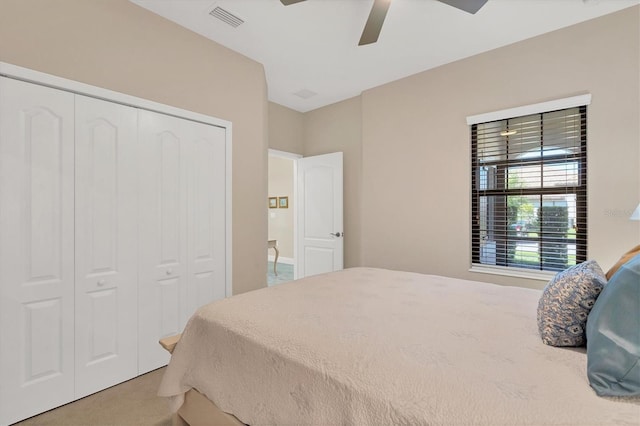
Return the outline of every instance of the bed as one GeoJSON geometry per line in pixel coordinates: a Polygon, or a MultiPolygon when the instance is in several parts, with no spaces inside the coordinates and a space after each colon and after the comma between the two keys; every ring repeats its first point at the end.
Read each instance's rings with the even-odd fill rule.
{"type": "Polygon", "coordinates": [[[260,425],[295,424],[345,424],[514,425],[599,424],[640,425],[640,398],[599,398],[590,387],[586,375],[586,351],[582,348],[557,348],[542,344],[536,325],[536,309],[541,291],[436,276],[369,268],[352,268],[239,295],[200,308],[188,322],[164,375],[158,394],[169,397],[173,411],[184,410],[188,406],[208,406],[223,416],[220,423],[260,425]]]}

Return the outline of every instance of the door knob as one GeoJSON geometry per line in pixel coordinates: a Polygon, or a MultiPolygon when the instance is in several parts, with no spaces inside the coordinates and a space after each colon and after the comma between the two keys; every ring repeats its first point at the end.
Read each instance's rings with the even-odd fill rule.
{"type": "Polygon", "coordinates": [[[104,286],[106,284],[106,280],[102,279],[100,279],[97,283],[98,286],[104,286]]]}
{"type": "Polygon", "coordinates": [[[171,275],[173,271],[171,270],[173,269],[167,269],[166,271],[166,275],[171,275]]]}
{"type": "Polygon", "coordinates": [[[344,235],[344,233],[336,232],[338,233],[330,233],[330,235],[337,237],[345,236],[344,235]]]}

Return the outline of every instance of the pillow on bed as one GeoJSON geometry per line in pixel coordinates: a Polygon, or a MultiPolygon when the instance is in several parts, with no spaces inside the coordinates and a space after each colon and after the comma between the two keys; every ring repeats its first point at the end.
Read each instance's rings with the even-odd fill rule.
{"type": "Polygon", "coordinates": [[[544,343],[553,346],[583,346],[586,342],[586,327],[587,317],[600,293],[606,284],[606,279],[604,273],[598,264],[593,260],[589,260],[558,273],[546,286],[539,301],[537,312],[538,329],[544,343]]]}
{"type": "Polygon", "coordinates": [[[587,373],[590,384],[599,396],[640,396],[640,255],[637,255],[619,269],[603,291],[590,314],[587,323],[587,373]]]}
{"type": "Polygon", "coordinates": [[[617,263],[610,268],[606,274],[607,280],[610,280],[617,270],[624,264],[630,260],[635,256],[640,253],[640,245],[633,248],[626,253],[619,259],[617,263]]]}

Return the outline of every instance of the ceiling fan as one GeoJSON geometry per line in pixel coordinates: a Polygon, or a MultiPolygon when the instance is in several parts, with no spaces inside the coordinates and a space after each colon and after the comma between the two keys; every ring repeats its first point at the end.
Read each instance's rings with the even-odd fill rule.
{"type": "MultiPolygon", "coordinates": [[[[375,43],[378,38],[386,15],[389,7],[392,0],[374,0],[373,5],[359,42],[359,46],[375,43]]],[[[436,0],[469,13],[474,14],[489,0],[436,0]]],[[[306,0],[280,0],[283,5],[288,6],[306,0]]]]}

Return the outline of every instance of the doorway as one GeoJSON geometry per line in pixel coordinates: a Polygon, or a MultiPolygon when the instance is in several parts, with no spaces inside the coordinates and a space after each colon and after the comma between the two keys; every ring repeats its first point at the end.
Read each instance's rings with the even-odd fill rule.
{"type": "Polygon", "coordinates": [[[343,212],[343,152],[336,152],[305,157],[295,154],[270,149],[268,157],[268,225],[267,284],[271,286],[300,278],[343,269],[344,245],[343,212]]]}
{"type": "Polygon", "coordinates": [[[268,194],[269,200],[268,213],[268,239],[269,243],[267,257],[267,283],[269,287],[293,280],[296,276],[296,264],[295,259],[296,247],[296,160],[303,157],[301,155],[269,149],[268,156],[268,194]]]}

